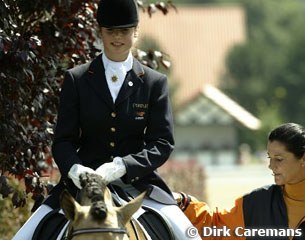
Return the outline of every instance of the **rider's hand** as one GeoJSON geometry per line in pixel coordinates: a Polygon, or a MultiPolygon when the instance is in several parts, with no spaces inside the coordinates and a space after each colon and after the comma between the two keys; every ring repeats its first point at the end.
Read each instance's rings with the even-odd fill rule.
{"type": "Polygon", "coordinates": [[[102,177],[105,181],[107,184],[121,177],[125,174],[126,174],[126,168],[122,158],[118,157],[115,157],[113,161],[113,162],[106,163],[102,165],[98,168],[96,169],[96,173],[102,177]]]}
{"type": "Polygon", "coordinates": [[[79,176],[84,173],[95,173],[95,171],[93,169],[83,166],[79,164],[74,164],[71,168],[68,173],[68,176],[79,189],[81,189],[82,188],[80,183],[80,179],[79,176]]]}

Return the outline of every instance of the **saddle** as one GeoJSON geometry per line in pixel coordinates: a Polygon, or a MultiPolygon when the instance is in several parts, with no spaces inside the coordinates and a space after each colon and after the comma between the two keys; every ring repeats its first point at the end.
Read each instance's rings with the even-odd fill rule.
{"type": "Polygon", "coordinates": [[[41,220],[36,229],[33,235],[33,236],[32,240],[52,240],[63,239],[59,236],[64,236],[65,231],[68,225],[68,220],[65,216],[64,214],[60,213],[60,209],[54,209],[54,210],[50,212],[41,220]]]}
{"type": "MultiPolygon", "coordinates": [[[[171,240],[175,239],[173,231],[170,224],[167,220],[162,213],[150,206],[144,204],[139,211],[134,215],[130,221],[130,224],[134,230],[134,239],[139,239],[139,234],[137,233],[141,230],[148,235],[150,240],[165,240],[163,239],[171,240]]],[[[68,225],[68,221],[64,215],[58,211],[61,209],[55,209],[44,217],[37,227],[34,233],[32,240],[53,240],[64,239],[65,233],[68,225]]],[[[121,187],[114,185],[109,186],[113,196],[113,200],[116,206],[121,206],[124,202],[128,202],[138,194],[136,191],[130,190],[125,191],[121,187]]],[[[175,204],[174,200],[167,195],[163,190],[157,187],[153,188],[147,193],[148,197],[164,204],[175,204]]]]}

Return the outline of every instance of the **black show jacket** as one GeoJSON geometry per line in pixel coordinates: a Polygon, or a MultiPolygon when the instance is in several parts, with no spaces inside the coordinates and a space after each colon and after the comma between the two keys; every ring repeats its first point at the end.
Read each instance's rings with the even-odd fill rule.
{"type": "Polygon", "coordinates": [[[155,170],[163,164],[169,158],[174,146],[172,113],[168,93],[168,86],[166,76],[143,65],[134,59],[132,69],[128,72],[115,102],[113,102],[106,80],[101,54],[95,59],[90,63],[81,65],[67,71],[61,92],[57,123],[52,148],[53,157],[61,173],[61,179],[58,185],[54,187],[45,203],[54,208],[59,207],[58,198],[64,187],[68,188],[72,194],[76,195],[77,189],[67,175],[72,165],[78,163],[96,170],[102,163],[110,162],[116,156],[122,157],[128,171],[121,179],[126,183],[130,183],[143,192],[150,185],[155,185],[170,193],[171,192],[155,170]]]}

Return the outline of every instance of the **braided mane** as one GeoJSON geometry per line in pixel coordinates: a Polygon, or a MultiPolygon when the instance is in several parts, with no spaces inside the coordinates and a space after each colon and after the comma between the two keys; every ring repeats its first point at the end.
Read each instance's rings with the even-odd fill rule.
{"type": "Polygon", "coordinates": [[[99,175],[86,173],[87,174],[81,174],[80,177],[80,181],[81,185],[87,196],[91,201],[92,204],[90,209],[90,213],[94,218],[98,220],[102,220],[106,218],[107,214],[107,209],[106,205],[104,201],[104,190],[106,189],[106,185],[102,178],[99,175]]]}

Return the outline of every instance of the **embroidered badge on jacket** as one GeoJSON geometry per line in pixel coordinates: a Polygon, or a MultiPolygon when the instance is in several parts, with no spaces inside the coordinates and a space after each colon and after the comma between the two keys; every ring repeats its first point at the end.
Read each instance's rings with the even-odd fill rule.
{"type": "Polygon", "coordinates": [[[145,119],[144,118],[145,112],[143,111],[139,112],[136,112],[136,118],[134,119],[139,120],[145,119]]]}
{"type": "Polygon", "coordinates": [[[148,108],[148,104],[138,103],[133,103],[133,107],[135,111],[135,120],[143,120],[145,117],[146,112],[148,108]]]}

